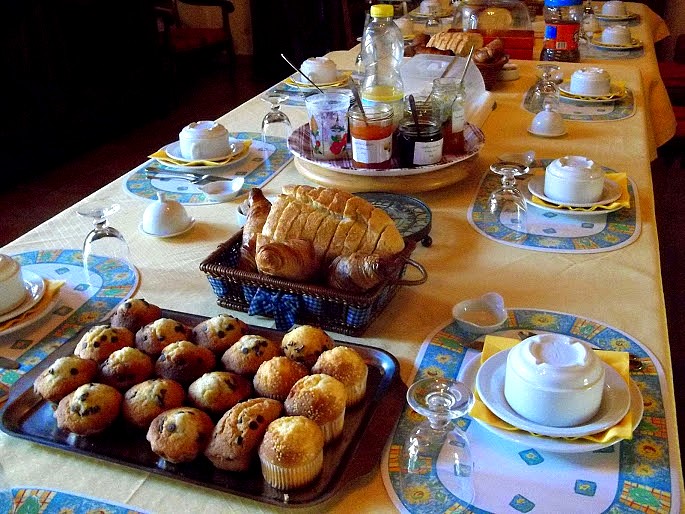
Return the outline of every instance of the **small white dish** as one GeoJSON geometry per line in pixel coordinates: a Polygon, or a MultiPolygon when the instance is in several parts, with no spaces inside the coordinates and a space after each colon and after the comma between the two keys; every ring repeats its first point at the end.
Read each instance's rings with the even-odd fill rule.
{"type": "Polygon", "coordinates": [[[535,115],[528,128],[528,132],[534,135],[544,137],[559,137],[566,134],[566,130],[563,118],[561,114],[552,110],[550,106],[546,105],[544,110],[539,112],[535,115]]]}
{"type": "Polygon", "coordinates": [[[533,135],[540,137],[546,137],[550,138],[559,137],[566,135],[567,133],[566,129],[560,130],[562,131],[551,132],[537,131],[539,130],[529,127],[528,132],[533,135]]]}
{"type": "MultiPolygon", "coordinates": [[[[588,208],[596,206],[606,205],[619,199],[621,195],[621,189],[619,184],[609,179],[605,179],[601,196],[598,201],[589,203],[563,202],[563,206],[573,207],[588,208]]],[[[546,202],[557,205],[561,203],[544,195],[544,176],[535,176],[530,179],[528,183],[528,188],[531,193],[546,202]]]]}
{"type": "Polygon", "coordinates": [[[479,334],[485,334],[493,332],[499,329],[507,319],[508,314],[505,308],[502,296],[497,293],[492,292],[485,294],[479,298],[465,300],[458,303],[452,308],[452,314],[462,328],[470,333],[479,334]]]}
{"type": "Polygon", "coordinates": [[[180,202],[173,200],[169,200],[163,192],[157,192],[158,199],[147,206],[144,212],[140,228],[145,233],[157,237],[171,237],[182,234],[191,228],[194,223],[194,219],[190,217],[184,207],[180,202]]]}
{"type": "Polygon", "coordinates": [[[500,161],[505,162],[511,162],[524,165],[525,166],[530,166],[535,160],[536,155],[534,150],[529,150],[519,153],[507,153],[501,154],[497,157],[500,161]]]}
{"type": "Polygon", "coordinates": [[[45,292],[46,288],[45,282],[43,278],[35,273],[26,269],[22,269],[21,271],[26,291],[25,299],[16,307],[9,311],[0,315],[0,323],[9,320],[22,314],[38,303],[42,298],[45,292]]]}
{"type": "Polygon", "coordinates": [[[175,237],[184,234],[189,231],[194,227],[196,220],[191,217],[189,221],[187,226],[176,232],[169,233],[163,234],[157,234],[148,232],[144,229],[143,224],[139,224],[139,230],[146,235],[153,237],[162,239],[175,237]]]}
{"type": "Polygon", "coordinates": [[[229,201],[235,198],[239,195],[244,184],[244,177],[237,177],[231,180],[211,182],[198,187],[205,195],[209,199],[218,203],[229,201]]]}
{"type": "MultiPolygon", "coordinates": [[[[474,419],[480,426],[489,432],[505,440],[521,445],[526,448],[533,448],[537,450],[551,453],[570,454],[587,453],[603,449],[613,445],[623,440],[619,437],[614,437],[604,442],[597,442],[586,439],[571,439],[534,435],[526,431],[513,431],[495,427],[478,419],[474,419]]],[[[643,400],[639,389],[633,380],[630,380],[629,390],[630,394],[630,409],[632,420],[632,431],[636,429],[642,419],[643,413],[643,400]]],[[[479,356],[474,356],[462,369],[460,380],[467,386],[474,390],[476,386],[475,382],[480,365],[479,356]]]]}
{"type": "Polygon", "coordinates": [[[241,227],[244,226],[247,220],[247,210],[249,207],[246,202],[241,202],[236,209],[236,218],[238,223],[241,227]]]}
{"type": "Polygon", "coordinates": [[[506,63],[498,73],[498,80],[503,81],[512,81],[516,80],[520,78],[520,73],[517,65],[513,63],[506,63]]]}

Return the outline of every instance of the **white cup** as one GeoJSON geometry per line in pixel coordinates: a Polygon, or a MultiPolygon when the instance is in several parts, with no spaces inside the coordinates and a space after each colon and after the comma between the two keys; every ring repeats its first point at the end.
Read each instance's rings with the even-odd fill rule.
{"type": "Polygon", "coordinates": [[[18,262],[9,256],[4,254],[0,254],[0,314],[7,313],[20,305],[26,297],[26,289],[21,271],[21,267],[18,262]]]}
{"type": "Polygon", "coordinates": [[[222,158],[230,155],[231,151],[228,130],[222,125],[214,121],[199,121],[191,123],[182,129],[179,135],[180,151],[184,159],[191,160],[209,160],[222,158]]]}
{"type": "Polygon", "coordinates": [[[602,43],[617,45],[630,45],[632,40],[630,29],[626,26],[620,25],[606,27],[602,32],[601,39],[602,43]]]}
{"type": "Polygon", "coordinates": [[[604,3],[602,7],[602,14],[612,16],[622,16],[627,14],[626,6],[623,1],[617,0],[611,0],[604,3]]]}
{"type": "Polygon", "coordinates": [[[575,70],[571,76],[570,83],[570,89],[571,93],[581,95],[606,95],[610,94],[611,86],[611,79],[608,72],[601,68],[591,66],[575,70]]]}
{"type": "Polygon", "coordinates": [[[589,158],[581,156],[565,156],[551,162],[546,169],[544,180],[544,194],[552,200],[561,203],[592,203],[597,201],[601,198],[604,186],[605,174],[601,167],[589,158]]]}

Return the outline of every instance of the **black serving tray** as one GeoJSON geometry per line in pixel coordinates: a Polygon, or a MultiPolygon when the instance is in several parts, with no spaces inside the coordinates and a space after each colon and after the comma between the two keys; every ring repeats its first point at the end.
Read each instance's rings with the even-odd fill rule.
{"type": "MultiPolygon", "coordinates": [[[[76,337],[56,350],[24,376],[12,387],[8,401],[0,411],[1,429],[9,435],[65,451],[127,466],[170,478],[280,506],[299,506],[312,505],[329,499],[352,481],[369,473],[380,462],[383,449],[405,403],[406,387],[400,379],[398,361],[393,355],[381,349],[345,342],[335,344],[350,346],[359,352],[369,367],[366,397],[363,402],[346,411],[343,434],[325,447],[323,470],[314,482],[305,487],[284,492],[273,488],[263,480],[258,460],[247,472],[230,472],[217,469],[203,455],[191,463],[171,464],[160,458],[151,450],[144,431],[134,430],[120,420],[100,434],[84,437],[59,429],[53,416],[54,405],[33,392],[32,386],[36,377],[59,357],[71,354],[82,335],[89,327],[85,327],[76,337]]],[[[194,327],[208,317],[162,309],[163,315],[194,327]]],[[[249,325],[249,332],[263,335],[277,341],[281,340],[284,332],[249,325]]]]}

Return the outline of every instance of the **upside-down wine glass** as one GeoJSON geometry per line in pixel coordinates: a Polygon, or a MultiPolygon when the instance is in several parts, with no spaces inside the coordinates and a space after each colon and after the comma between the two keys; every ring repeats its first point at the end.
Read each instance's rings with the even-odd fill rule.
{"type": "Polygon", "coordinates": [[[90,283],[91,272],[95,269],[96,257],[104,257],[129,262],[129,247],[121,232],[108,224],[108,217],[120,210],[119,204],[100,200],[84,204],[77,209],[78,214],[92,219],[93,227],[86,237],[83,246],[83,264],[86,278],[90,283]]]}
{"type": "Polygon", "coordinates": [[[545,110],[545,106],[549,105],[552,111],[558,112],[559,106],[559,90],[554,80],[553,76],[554,72],[560,69],[558,65],[552,64],[540,64],[536,67],[542,71],[542,76],[535,86],[532,97],[531,105],[535,113],[545,110]]]}
{"type": "Polygon", "coordinates": [[[527,209],[525,200],[523,194],[516,186],[516,177],[524,175],[529,172],[529,168],[521,164],[510,162],[499,162],[491,165],[490,170],[501,176],[501,186],[490,194],[488,202],[489,211],[493,216],[506,226],[522,233],[526,233],[526,219],[527,209]]]}
{"type": "Polygon", "coordinates": [[[282,103],[289,99],[286,95],[275,93],[268,93],[263,99],[271,104],[271,108],[262,121],[261,129],[262,131],[262,139],[265,143],[268,137],[287,140],[292,131],[292,125],[287,115],[280,108],[282,103]]]}
{"type": "Polygon", "coordinates": [[[474,397],[470,389],[461,382],[444,378],[424,378],[411,385],[407,392],[407,401],[411,408],[426,419],[413,428],[404,443],[400,463],[403,491],[426,480],[426,475],[433,473],[433,479],[440,478],[465,505],[472,504],[474,497],[473,470],[474,466],[468,438],[455,421],[469,411],[474,402],[474,397]]]}

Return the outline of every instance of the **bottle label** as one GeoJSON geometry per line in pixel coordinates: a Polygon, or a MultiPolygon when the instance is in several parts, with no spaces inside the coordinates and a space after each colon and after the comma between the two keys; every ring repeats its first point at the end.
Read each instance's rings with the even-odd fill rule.
{"type": "Polygon", "coordinates": [[[372,140],[366,140],[352,137],[352,156],[354,161],[367,164],[382,163],[387,161],[391,158],[392,148],[392,137],[391,135],[382,139],[372,140]]]}
{"type": "Polygon", "coordinates": [[[463,109],[454,109],[452,112],[452,132],[455,133],[464,131],[464,126],[465,122],[463,109]]]}
{"type": "Polygon", "coordinates": [[[414,165],[426,165],[438,163],[442,156],[443,140],[442,138],[436,141],[424,142],[415,142],[413,161],[414,165]]]}
{"type": "Polygon", "coordinates": [[[544,49],[549,49],[567,51],[574,51],[578,49],[580,27],[580,23],[560,23],[558,24],[549,24],[548,27],[553,27],[555,31],[546,29],[546,35],[556,32],[556,37],[544,39],[544,49]]]}

